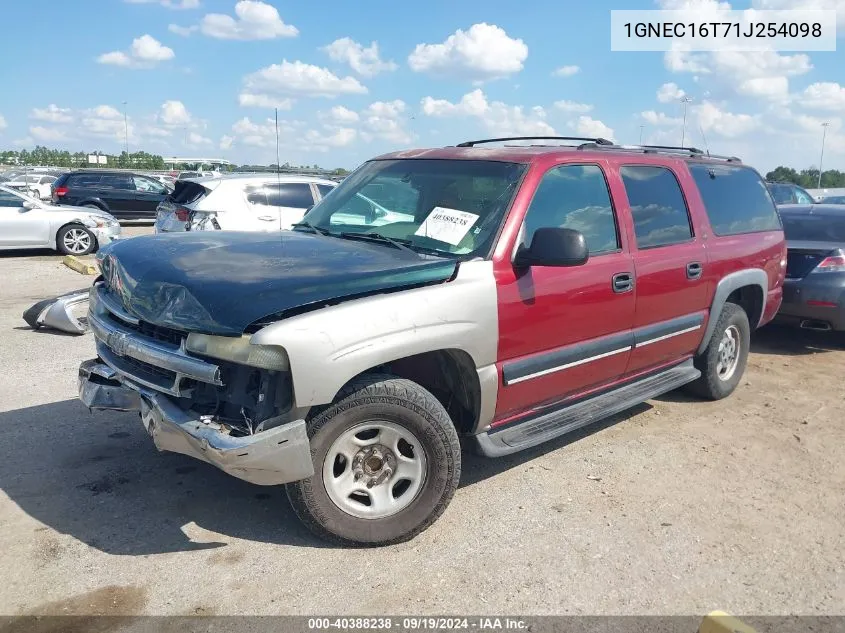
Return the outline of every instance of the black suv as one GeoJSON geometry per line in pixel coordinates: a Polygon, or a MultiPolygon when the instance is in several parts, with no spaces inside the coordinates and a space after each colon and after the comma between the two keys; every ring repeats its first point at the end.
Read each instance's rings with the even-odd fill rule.
{"type": "Polygon", "coordinates": [[[121,219],[155,219],[158,204],[168,195],[169,191],[163,184],[146,175],[120,171],[101,171],[77,171],[62,175],[51,186],[53,204],[82,206],[102,209],[121,219]]]}

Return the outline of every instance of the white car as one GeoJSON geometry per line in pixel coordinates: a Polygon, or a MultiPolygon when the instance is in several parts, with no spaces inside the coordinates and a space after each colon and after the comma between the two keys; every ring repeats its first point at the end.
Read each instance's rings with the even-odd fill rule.
{"type": "Polygon", "coordinates": [[[98,209],[68,206],[55,206],[5,186],[0,186],[0,250],[39,248],[49,248],[65,254],[86,255],[120,237],[121,229],[119,222],[112,216],[98,209]]]}
{"type": "Polygon", "coordinates": [[[37,199],[42,199],[49,200],[51,197],[51,185],[58,177],[43,173],[30,173],[23,175],[19,175],[11,180],[3,183],[3,185],[15,190],[26,193],[37,199]]]}
{"type": "Polygon", "coordinates": [[[338,184],[330,180],[309,176],[266,174],[243,174],[184,180],[177,180],[175,190],[159,205],[155,225],[155,232],[176,232],[190,230],[278,231],[290,229],[292,225],[300,221],[307,210],[332,190],[338,184]]]}

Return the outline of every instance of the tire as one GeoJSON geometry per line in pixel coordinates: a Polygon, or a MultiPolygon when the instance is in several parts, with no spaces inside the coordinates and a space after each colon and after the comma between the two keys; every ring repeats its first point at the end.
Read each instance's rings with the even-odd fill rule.
{"type": "Polygon", "coordinates": [[[750,326],[746,312],[738,304],[726,303],[718,319],[706,349],[694,359],[694,364],[701,372],[701,377],[689,385],[689,391],[701,397],[712,400],[720,400],[730,395],[736,388],[745,370],[750,346],[750,326]],[[732,344],[734,348],[733,354],[729,353],[732,344]],[[735,360],[729,362],[729,356],[735,360]]]}
{"type": "Polygon", "coordinates": [[[89,254],[93,252],[97,249],[97,241],[95,236],[86,227],[76,224],[71,224],[63,227],[58,231],[56,243],[58,251],[65,255],[69,255],[80,256],[89,254]]]}
{"type": "Polygon", "coordinates": [[[319,412],[307,424],[315,473],[311,478],[287,484],[286,491],[295,513],[312,532],[323,539],[343,545],[372,546],[393,544],[409,540],[426,529],[444,512],[458,485],[461,468],[460,446],[456,430],[443,406],[431,393],[416,383],[389,375],[368,375],[355,380],[342,390],[333,404],[319,412]],[[366,484],[387,476],[369,489],[366,484]],[[380,442],[385,442],[386,451],[379,449],[380,442]],[[374,472],[369,466],[382,466],[374,472]],[[400,476],[412,472],[406,480],[400,476]],[[395,470],[386,474],[391,464],[395,470]]]}

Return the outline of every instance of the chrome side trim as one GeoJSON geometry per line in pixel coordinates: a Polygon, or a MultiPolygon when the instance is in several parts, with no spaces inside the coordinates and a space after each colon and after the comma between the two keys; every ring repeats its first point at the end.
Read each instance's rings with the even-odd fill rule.
{"type": "MultiPolygon", "coordinates": [[[[189,356],[178,347],[155,341],[130,330],[124,330],[103,320],[93,313],[89,312],[89,326],[96,339],[111,350],[117,357],[126,356],[177,374],[177,384],[182,377],[216,385],[222,386],[219,366],[200,359],[189,356]]],[[[127,377],[132,378],[131,373],[127,377]]]]}
{"type": "Polygon", "coordinates": [[[505,380],[505,385],[511,385],[528,380],[581,365],[615,355],[626,352],[631,350],[633,346],[628,346],[620,348],[614,350],[561,365],[530,374],[507,380],[505,380]]]}
{"type": "Polygon", "coordinates": [[[674,337],[701,329],[702,325],[699,324],[685,329],[654,338],[638,343],[634,347],[639,348],[674,337]]]}

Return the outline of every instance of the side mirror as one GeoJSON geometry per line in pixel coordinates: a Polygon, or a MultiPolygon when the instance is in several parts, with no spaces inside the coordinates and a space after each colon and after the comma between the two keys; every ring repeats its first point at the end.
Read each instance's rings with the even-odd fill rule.
{"type": "Polygon", "coordinates": [[[536,230],[533,236],[530,246],[520,248],[515,257],[514,264],[517,268],[525,268],[533,266],[547,266],[560,267],[579,266],[584,264],[588,261],[589,253],[584,235],[579,231],[567,228],[543,227],[536,230]]]}
{"type": "Polygon", "coordinates": [[[39,207],[37,204],[31,201],[27,200],[25,200],[22,205],[24,210],[28,211],[39,207]]]}

